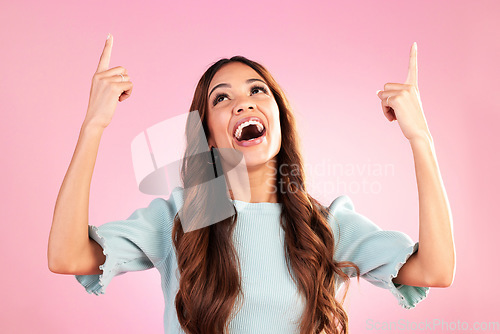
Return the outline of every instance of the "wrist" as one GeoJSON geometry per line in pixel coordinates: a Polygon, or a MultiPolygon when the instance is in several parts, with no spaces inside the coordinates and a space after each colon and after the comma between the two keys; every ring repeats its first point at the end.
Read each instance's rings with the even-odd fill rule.
{"type": "Polygon", "coordinates": [[[106,126],[102,124],[94,119],[85,119],[81,127],[82,131],[89,132],[103,132],[106,127],[106,126]]]}
{"type": "Polygon", "coordinates": [[[408,140],[411,146],[412,145],[428,144],[433,145],[433,139],[430,133],[431,132],[423,132],[413,137],[408,140]]]}

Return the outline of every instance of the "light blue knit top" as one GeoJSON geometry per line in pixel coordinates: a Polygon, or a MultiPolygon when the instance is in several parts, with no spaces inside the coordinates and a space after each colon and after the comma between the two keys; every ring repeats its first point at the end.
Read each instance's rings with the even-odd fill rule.
{"type": "MultiPolygon", "coordinates": [[[[284,250],[284,232],[279,223],[282,203],[250,203],[233,200],[238,216],[233,238],[241,265],[242,274],[243,306],[229,323],[230,333],[299,333],[298,326],[305,304],[287,269],[284,250]]],[[[97,227],[89,225],[89,236],[102,246],[107,261],[99,267],[104,271],[101,275],[75,275],[77,281],[83,285],[88,293],[103,294],[113,277],[132,271],[146,270],[154,267],[160,272],[165,304],[164,315],[164,330],[165,334],[182,333],[178,320],[174,300],[179,286],[176,257],[171,237],[174,217],[183,204],[182,188],[177,187],[172,192],[168,200],[161,198],[152,199],[148,207],[135,210],[128,219],[109,222],[97,227]]],[[[406,234],[396,231],[384,231],[367,218],[355,211],[351,200],[346,194],[336,198],[329,207],[329,222],[334,234],[335,246],[334,258],[338,261],[352,261],[359,267],[361,276],[376,286],[387,289],[395,296],[401,306],[408,309],[413,307],[427,296],[429,288],[394,284],[392,280],[406,261],[418,248],[418,242],[414,243],[406,234]]],[[[357,275],[353,269],[343,268],[350,277],[357,275]]]]}

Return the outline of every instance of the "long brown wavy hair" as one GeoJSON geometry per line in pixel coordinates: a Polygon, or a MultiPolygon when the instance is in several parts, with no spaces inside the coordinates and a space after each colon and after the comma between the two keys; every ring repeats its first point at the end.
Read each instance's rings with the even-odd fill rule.
{"type": "Polygon", "coordinates": [[[228,332],[228,324],[236,312],[236,302],[242,294],[240,274],[242,269],[231,237],[237,220],[237,212],[229,197],[223,204],[235,209],[233,215],[215,224],[207,225],[207,219],[216,209],[208,203],[218,191],[208,180],[218,176],[209,162],[213,162],[211,154],[201,154],[207,141],[198,135],[202,127],[205,134],[209,135],[207,121],[209,85],[216,72],[224,65],[233,62],[240,62],[253,68],[265,81],[271,90],[279,108],[281,131],[281,146],[276,158],[278,174],[275,179],[285,191],[278,191],[277,199],[282,205],[280,224],[285,233],[285,251],[288,270],[306,303],[300,324],[300,334],[324,333],[329,334],[348,333],[348,317],[343,306],[349,284],[349,277],[341,268],[354,267],[359,281],[359,269],[354,263],[346,261],[338,262],[334,261],[334,243],[333,234],[327,219],[329,210],[307,193],[305,186],[305,175],[295,119],[285,94],[267,69],[258,63],[241,56],[219,59],[209,67],[198,82],[189,112],[199,112],[198,124],[186,124],[186,148],[181,169],[181,177],[184,189],[184,203],[181,209],[183,221],[196,226],[206,226],[192,231],[184,232],[179,214],[175,216],[172,236],[178,263],[180,288],[174,300],[179,322],[185,332],[191,334],[216,334],[228,332]],[[346,288],[340,303],[335,297],[338,288],[344,281],[346,288]]]}

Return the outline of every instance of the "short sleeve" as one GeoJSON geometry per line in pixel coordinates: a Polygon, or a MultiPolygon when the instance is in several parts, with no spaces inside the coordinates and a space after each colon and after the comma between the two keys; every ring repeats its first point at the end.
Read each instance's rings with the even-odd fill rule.
{"type": "MultiPolygon", "coordinates": [[[[399,305],[407,309],[415,307],[417,303],[426,298],[430,289],[429,287],[419,287],[397,284],[391,280],[396,277],[400,269],[410,256],[418,250],[418,242],[413,242],[411,238],[403,232],[383,230],[366,217],[355,211],[353,202],[346,194],[335,199],[329,207],[329,222],[334,233],[335,249],[334,257],[336,261],[351,261],[359,267],[361,276],[374,285],[391,291],[394,296],[398,299],[399,305]]],[[[356,277],[356,269],[349,267],[342,270],[351,277],[356,277]]]]}
{"type": "Polygon", "coordinates": [[[177,211],[172,196],[168,201],[162,198],[154,198],[147,207],[135,210],[126,220],[119,220],[106,223],[98,227],[92,225],[88,226],[89,237],[96,241],[103,248],[103,252],[106,256],[105,262],[99,267],[104,273],[93,275],[75,275],[78,282],[85,288],[88,293],[103,294],[113,277],[121,275],[127,272],[146,270],[155,267],[170,255],[172,247],[172,232],[173,220],[177,211]]]}

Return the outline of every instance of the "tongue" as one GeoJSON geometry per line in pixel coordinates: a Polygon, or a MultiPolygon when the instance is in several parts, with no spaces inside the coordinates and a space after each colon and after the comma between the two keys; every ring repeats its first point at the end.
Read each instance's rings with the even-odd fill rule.
{"type": "Polygon", "coordinates": [[[262,134],[263,133],[259,131],[256,125],[250,124],[252,125],[247,126],[242,129],[242,133],[240,139],[240,141],[245,141],[253,139],[261,136],[262,134]]]}

